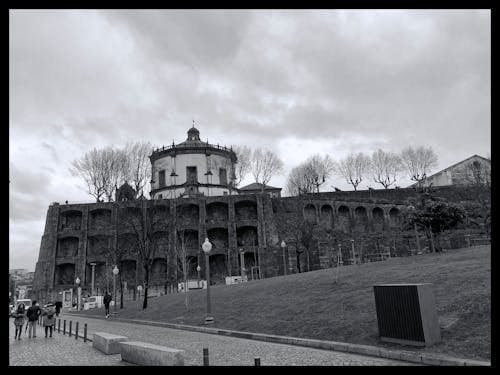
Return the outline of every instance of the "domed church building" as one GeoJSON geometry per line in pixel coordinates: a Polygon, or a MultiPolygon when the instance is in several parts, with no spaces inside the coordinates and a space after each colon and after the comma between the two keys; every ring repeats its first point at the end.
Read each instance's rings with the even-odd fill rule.
{"type": "Polygon", "coordinates": [[[234,172],[237,159],[235,152],[230,148],[223,146],[210,144],[201,140],[199,131],[194,126],[187,131],[188,137],[184,142],[154,150],[150,157],[152,169],[151,193],[151,199],[168,199],[182,197],[217,196],[237,194],[237,190],[234,185],[235,174],[234,172]]]}

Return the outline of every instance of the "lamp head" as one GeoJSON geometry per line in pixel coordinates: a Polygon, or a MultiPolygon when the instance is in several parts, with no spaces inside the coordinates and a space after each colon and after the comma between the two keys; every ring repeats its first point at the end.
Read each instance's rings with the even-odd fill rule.
{"type": "Polygon", "coordinates": [[[80,279],[77,277],[75,281],[75,282],[78,286],[80,283],[80,279]]]}
{"type": "Polygon", "coordinates": [[[201,267],[198,265],[196,269],[199,273],[201,271],[201,267]]]}
{"type": "Polygon", "coordinates": [[[281,242],[281,246],[282,248],[286,247],[286,244],[284,240],[281,242]]]}
{"type": "Polygon", "coordinates": [[[202,244],[202,248],[205,253],[207,254],[211,251],[212,247],[212,245],[209,241],[208,238],[206,238],[204,243],[202,244]]]}
{"type": "Polygon", "coordinates": [[[114,275],[118,275],[119,271],[119,270],[116,265],[115,266],[112,272],[113,272],[114,275]]]}

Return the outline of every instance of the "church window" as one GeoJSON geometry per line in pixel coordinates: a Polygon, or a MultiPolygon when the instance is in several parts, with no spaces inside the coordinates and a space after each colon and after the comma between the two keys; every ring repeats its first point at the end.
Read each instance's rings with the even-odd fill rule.
{"type": "Polygon", "coordinates": [[[225,168],[220,168],[219,171],[219,178],[220,184],[225,185],[227,185],[227,173],[225,168]]]}
{"type": "Polygon", "coordinates": [[[186,181],[189,183],[198,182],[197,173],[197,167],[195,166],[190,166],[186,167],[186,181]]]}
{"type": "Polygon", "coordinates": [[[160,172],[159,170],[159,186],[160,188],[165,186],[166,182],[165,177],[165,170],[161,170],[160,172]]]}

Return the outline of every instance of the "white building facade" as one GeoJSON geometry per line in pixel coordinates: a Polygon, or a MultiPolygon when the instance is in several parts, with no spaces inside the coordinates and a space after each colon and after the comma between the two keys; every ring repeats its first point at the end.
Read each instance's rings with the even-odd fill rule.
{"type": "Polygon", "coordinates": [[[232,148],[211,144],[201,141],[199,131],[193,127],[188,132],[188,138],[183,143],[155,149],[150,157],[152,169],[151,191],[150,195],[152,199],[168,199],[181,197],[208,196],[216,196],[237,194],[237,190],[234,186],[236,155],[232,148]]]}

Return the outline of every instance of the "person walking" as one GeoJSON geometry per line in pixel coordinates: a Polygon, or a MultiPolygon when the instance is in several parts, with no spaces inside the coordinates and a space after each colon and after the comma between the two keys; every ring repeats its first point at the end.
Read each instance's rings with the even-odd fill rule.
{"type": "Polygon", "coordinates": [[[109,316],[109,309],[110,303],[112,299],[111,295],[110,295],[106,290],[105,295],[103,299],[103,302],[105,306],[105,310],[106,318],[110,317],[109,316]]]}
{"type": "Polygon", "coordinates": [[[33,338],[36,338],[36,327],[41,311],[40,307],[37,305],[37,301],[33,300],[35,301],[32,301],[32,306],[29,307],[26,314],[28,319],[29,330],[28,333],[28,337],[31,338],[33,332],[33,338]]]}
{"type": "Polygon", "coordinates": [[[62,306],[62,301],[56,301],[55,304],[55,312],[57,317],[59,316],[62,306]]]}
{"type": "Polygon", "coordinates": [[[43,318],[43,322],[42,323],[45,329],[45,338],[47,338],[48,332],[50,329],[50,337],[52,337],[53,328],[55,325],[55,311],[54,304],[50,302],[48,304],[44,306],[44,309],[42,313],[43,318]]]}
{"type": "Polygon", "coordinates": [[[21,339],[21,334],[25,319],[25,305],[21,303],[18,307],[16,311],[13,315],[14,319],[15,331],[15,339],[21,339]]]}

